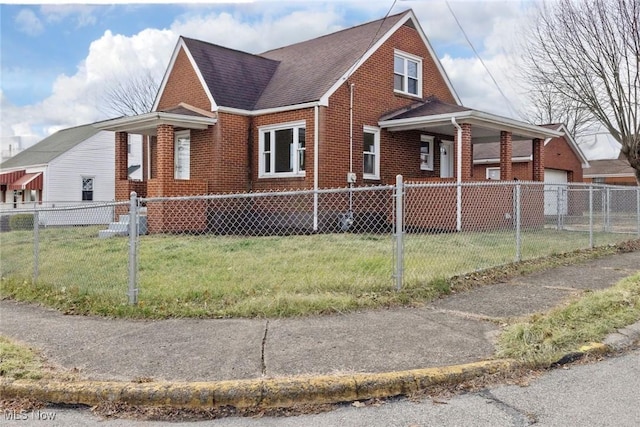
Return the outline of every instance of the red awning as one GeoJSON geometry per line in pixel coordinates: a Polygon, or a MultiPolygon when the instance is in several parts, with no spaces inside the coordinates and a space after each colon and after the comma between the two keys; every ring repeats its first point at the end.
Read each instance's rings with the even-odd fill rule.
{"type": "Polygon", "coordinates": [[[0,174],[0,184],[10,184],[16,181],[20,178],[25,175],[26,170],[20,170],[16,171],[3,173],[0,174]]]}
{"type": "Polygon", "coordinates": [[[38,172],[36,173],[27,173],[25,174],[17,180],[10,184],[8,188],[11,190],[43,190],[43,181],[42,172],[38,172]]]}

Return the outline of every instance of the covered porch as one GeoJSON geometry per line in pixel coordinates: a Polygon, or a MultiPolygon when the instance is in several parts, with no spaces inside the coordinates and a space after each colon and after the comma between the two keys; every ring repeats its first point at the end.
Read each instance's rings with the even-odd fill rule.
{"type": "Polygon", "coordinates": [[[417,178],[418,181],[436,181],[463,182],[485,180],[485,177],[475,177],[473,170],[473,151],[475,145],[496,142],[500,143],[500,181],[513,181],[512,160],[513,149],[512,140],[530,140],[532,145],[533,168],[530,181],[544,181],[544,141],[548,138],[562,136],[563,133],[544,127],[530,124],[457,105],[446,103],[434,97],[430,97],[425,101],[391,113],[380,118],[378,125],[389,132],[418,131],[422,133],[421,144],[421,157],[425,152],[432,157],[425,160],[431,162],[434,173],[433,178],[417,178]]]}

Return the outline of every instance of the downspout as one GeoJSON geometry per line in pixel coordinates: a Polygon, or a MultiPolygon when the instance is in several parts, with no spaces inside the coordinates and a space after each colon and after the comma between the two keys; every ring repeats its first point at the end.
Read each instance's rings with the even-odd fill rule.
{"type": "Polygon", "coordinates": [[[146,170],[147,172],[146,176],[147,175],[146,179],[147,181],[151,179],[151,148],[150,141],[151,137],[149,135],[145,135],[144,138],[146,142],[147,150],[147,166],[146,170]]]}
{"type": "MultiPolygon", "coordinates": [[[[353,188],[354,184],[352,177],[353,175],[353,110],[354,88],[355,84],[351,83],[349,87],[350,89],[350,105],[349,110],[350,130],[349,128],[350,136],[349,135],[350,143],[350,155],[349,178],[349,187],[350,191],[353,188]]],[[[347,220],[349,227],[353,221],[353,192],[351,191],[349,193],[349,210],[347,220]]]]}
{"type": "Polygon", "coordinates": [[[318,154],[319,146],[319,107],[317,104],[314,108],[314,178],[313,186],[314,190],[313,205],[313,231],[316,232],[318,231],[318,200],[319,178],[319,152],[318,154]]]}
{"type": "Polygon", "coordinates": [[[461,177],[462,171],[462,128],[456,121],[454,116],[451,119],[452,124],[456,127],[457,131],[457,145],[456,150],[457,154],[456,156],[457,160],[456,175],[456,194],[457,198],[456,201],[456,230],[461,232],[462,212],[461,208],[462,204],[462,181],[461,177]]]}
{"type": "Polygon", "coordinates": [[[251,192],[253,189],[253,167],[254,145],[253,141],[254,135],[253,131],[254,121],[253,116],[249,117],[248,129],[247,166],[247,191],[251,192]]]}

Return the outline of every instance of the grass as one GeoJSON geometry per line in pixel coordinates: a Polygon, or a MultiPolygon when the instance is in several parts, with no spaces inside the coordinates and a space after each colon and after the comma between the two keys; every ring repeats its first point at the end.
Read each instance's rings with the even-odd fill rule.
{"type": "Polygon", "coordinates": [[[26,379],[37,380],[43,378],[44,374],[43,369],[43,365],[38,355],[32,350],[26,346],[15,342],[5,337],[0,336],[0,378],[7,379],[26,379]]]}
{"type": "MultiPolygon", "coordinates": [[[[128,242],[127,238],[97,239],[98,227],[42,228],[39,235],[38,281],[32,282],[34,248],[30,231],[17,231],[0,234],[2,240],[0,296],[26,301],[36,301],[69,313],[146,318],[187,317],[279,317],[342,312],[360,309],[419,304],[450,292],[452,277],[511,263],[515,259],[513,232],[458,233],[407,235],[405,246],[405,283],[402,291],[396,291],[393,280],[393,243],[390,235],[360,234],[324,234],[301,236],[242,237],[209,235],[195,236],[161,235],[142,236],[139,241],[139,305],[127,305],[128,264],[128,242]]],[[[529,260],[570,251],[588,246],[588,234],[547,230],[523,231],[522,259],[529,260]]],[[[603,234],[595,237],[599,245],[620,242],[621,235],[603,234]]],[[[524,262],[523,268],[533,268],[524,262]]]]}
{"type": "Polygon", "coordinates": [[[579,299],[565,306],[554,309],[547,313],[533,315],[526,320],[508,326],[500,336],[498,346],[498,356],[516,358],[536,366],[547,365],[556,361],[563,355],[591,342],[599,342],[609,333],[640,320],[640,273],[623,280],[613,287],[605,290],[590,292],[579,299]]]}

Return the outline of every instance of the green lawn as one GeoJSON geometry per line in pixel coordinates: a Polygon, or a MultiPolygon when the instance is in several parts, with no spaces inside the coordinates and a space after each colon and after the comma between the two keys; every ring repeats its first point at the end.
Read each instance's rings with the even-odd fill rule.
{"type": "MultiPolygon", "coordinates": [[[[158,318],[176,316],[209,317],[274,317],[345,311],[357,309],[417,303],[429,300],[448,290],[446,278],[513,262],[515,257],[515,239],[512,232],[461,233],[407,235],[405,245],[405,283],[401,292],[395,291],[393,276],[393,241],[390,235],[358,234],[324,234],[304,236],[244,237],[207,235],[197,236],[163,235],[141,236],[139,242],[139,304],[135,307],[127,305],[128,263],[128,238],[97,239],[98,227],[40,229],[38,280],[32,283],[34,249],[31,232],[16,231],[0,234],[1,254],[2,296],[40,302],[73,313],[92,313],[105,315],[158,318]]],[[[536,230],[522,233],[522,259],[531,259],[588,247],[588,233],[536,230]]],[[[597,234],[596,244],[604,245],[630,239],[629,235],[597,234]]]]}

